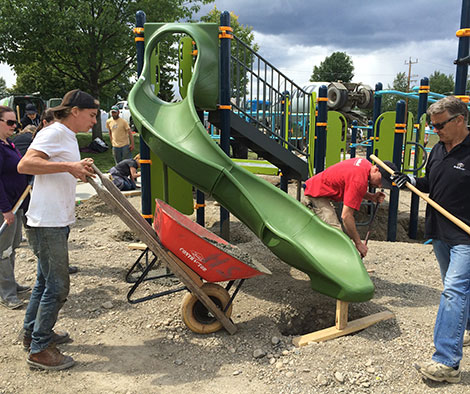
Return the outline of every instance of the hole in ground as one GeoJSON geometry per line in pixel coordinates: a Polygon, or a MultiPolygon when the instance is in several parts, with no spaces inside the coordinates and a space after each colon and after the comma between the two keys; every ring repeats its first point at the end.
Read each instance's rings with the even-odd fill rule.
{"type": "MultiPolygon", "coordinates": [[[[336,311],[334,307],[326,308],[326,306],[321,308],[315,306],[304,310],[298,311],[282,311],[279,320],[278,325],[280,333],[285,336],[298,336],[303,335],[331,327],[335,325],[336,311]]],[[[350,308],[348,316],[348,321],[355,320],[365,316],[365,314],[361,312],[350,308]]]]}

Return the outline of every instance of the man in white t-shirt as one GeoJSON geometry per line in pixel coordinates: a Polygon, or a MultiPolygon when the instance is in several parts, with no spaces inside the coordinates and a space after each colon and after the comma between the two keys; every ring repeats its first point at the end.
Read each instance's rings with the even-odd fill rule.
{"type": "Polygon", "coordinates": [[[30,205],[27,214],[27,227],[26,232],[30,245],[38,259],[37,278],[25,316],[23,346],[30,351],[27,362],[30,366],[42,369],[53,370],[65,369],[75,365],[72,357],[63,355],[54,345],[71,340],[66,332],[53,331],[59,313],[69,293],[69,276],[68,243],[69,227],[75,220],[75,195],[77,178],[86,181],[86,177],[93,175],[92,159],[80,160],[80,156],[76,133],[88,131],[95,123],[100,103],[87,93],[77,89],[69,92],[64,96],[61,105],[50,109],[54,114],[56,122],[44,128],[36,136],[25,155],[18,164],[18,172],[35,176],[30,205]]]}

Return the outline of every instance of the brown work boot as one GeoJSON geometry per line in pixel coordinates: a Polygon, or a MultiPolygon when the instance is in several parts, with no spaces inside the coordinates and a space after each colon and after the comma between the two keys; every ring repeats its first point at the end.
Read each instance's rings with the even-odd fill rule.
{"type": "Polygon", "coordinates": [[[54,345],[50,345],[45,349],[39,353],[31,354],[27,357],[27,362],[31,367],[46,370],[61,370],[66,369],[72,367],[75,363],[72,357],[63,355],[54,345]]]}
{"type": "MultiPolygon", "coordinates": [[[[64,343],[73,342],[68,333],[64,331],[53,331],[52,335],[51,344],[62,344],[64,343]]],[[[32,339],[31,335],[24,332],[23,335],[22,341],[24,350],[29,352],[32,339]]]]}

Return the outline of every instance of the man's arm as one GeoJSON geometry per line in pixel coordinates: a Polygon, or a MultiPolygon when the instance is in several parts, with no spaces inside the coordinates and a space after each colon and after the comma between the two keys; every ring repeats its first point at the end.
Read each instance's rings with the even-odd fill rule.
{"type": "Polygon", "coordinates": [[[369,200],[377,203],[381,203],[383,202],[385,198],[385,194],[382,192],[377,192],[373,194],[369,192],[366,192],[363,199],[365,200],[369,200]]]}
{"type": "Polygon", "coordinates": [[[86,183],[86,176],[93,176],[94,172],[91,166],[93,163],[93,159],[89,158],[76,162],[53,162],[49,160],[49,156],[43,152],[32,149],[29,149],[19,163],[17,168],[19,173],[33,175],[54,174],[52,173],[68,172],[76,178],[80,179],[86,183]]]}
{"type": "Polygon", "coordinates": [[[130,150],[133,151],[134,149],[134,137],[132,133],[132,131],[128,125],[128,130],[127,130],[130,143],[130,150]]]}
{"type": "Polygon", "coordinates": [[[131,178],[134,180],[141,176],[140,172],[139,171],[138,173],[136,168],[131,166],[130,169],[131,178]]]}
{"type": "Polygon", "coordinates": [[[346,234],[351,238],[362,257],[366,256],[368,249],[366,245],[361,240],[358,232],[356,226],[354,215],[355,210],[347,205],[343,204],[343,207],[341,217],[346,234]]]}
{"type": "Polygon", "coordinates": [[[111,147],[113,143],[112,142],[112,131],[110,126],[109,123],[106,123],[106,126],[108,130],[109,134],[110,141],[111,147]]]}

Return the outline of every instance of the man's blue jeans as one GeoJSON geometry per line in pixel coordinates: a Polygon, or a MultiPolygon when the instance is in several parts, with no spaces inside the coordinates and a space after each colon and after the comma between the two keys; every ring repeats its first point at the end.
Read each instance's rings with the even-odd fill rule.
{"type": "Polygon", "coordinates": [[[470,329],[469,311],[470,309],[470,245],[450,245],[444,242],[437,240],[433,240],[433,244],[434,252],[439,263],[444,289],[441,295],[440,303],[434,330],[434,342],[436,350],[432,358],[435,361],[451,367],[457,367],[462,359],[462,354],[463,338],[465,329],[470,329]]]}
{"type": "Polygon", "coordinates": [[[31,248],[38,259],[37,272],[37,277],[26,312],[24,323],[24,333],[32,335],[31,353],[38,353],[47,348],[52,337],[53,329],[58,317],[59,312],[65,302],[69,292],[70,283],[69,279],[68,238],[70,232],[69,227],[27,227],[26,232],[31,248]]]}
{"type": "Polygon", "coordinates": [[[129,159],[131,158],[131,154],[130,145],[126,145],[122,147],[114,147],[112,148],[113,154],[116,164],[120,162],[125,159],[129,159]]]}

